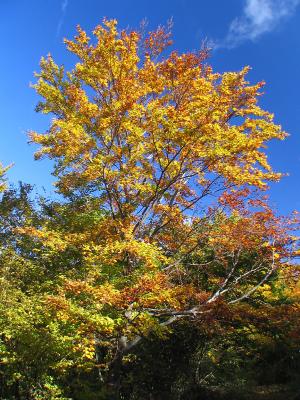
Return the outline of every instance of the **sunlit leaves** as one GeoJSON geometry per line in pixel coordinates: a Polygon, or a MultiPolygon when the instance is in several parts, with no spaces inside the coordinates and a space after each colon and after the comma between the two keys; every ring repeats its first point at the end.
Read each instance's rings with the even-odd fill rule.
{"type": "MultiPolygon", "coordinates": [[[[247,312],[259,320],[266,307],[288,304],[290,316],[294,318],[299,290],[294,278],[296,269],[292,261],[299,252],[298,240],[293,233],[299,226],[298,217],[281,218],[271,209],[262,193],[271,181],[276,181],[282,176],[271,169],[264,151],[269,140],[286,138],[286,134],[273,120],[273,116],[260,108],[258,101],[263,83],[251,85],[246,79],[249,66],[238,72],[215,73],[207,64],[208,50],[180,54],[175,51],[163,57],[162,53],[171,44],[170,29],[161,27],[144,37],[140,32],[119,30],[116,20],[105,20],[94,30],[92,39],[79,27],[75,39],[65,41],[68,50],[79,58],[70,72],[55,63],[51,55],[42,58],[35,88],[41,99],[36,110],[53,116],[49,129],[45,133],[30,132],[30,140],[40,146],[35,158],[48,157],[55,161],[54,173],[58,191],[66,197],[61,203],[42,200],[35,211],[28,202],[23,218],[3,229],[10,231],[7,252],[2,254],[1,279],[4,283],[0,293],[3,342],[0,348],[2,359],[17,371],[20,360],[29,360],[36,340],[38,352],[48,348],[50,358],[45,361],[45,369],[62,375],[71,369],[89,371],[95,368],[106,370],[123,357],[143,338],[153,335],[164,338],[176,321],[186,319],[209,327],[214,323],[223,334],[220,316],[241,324],[247,312]],[[238,307],[245,302],[248,308],[238,307]]],[[[207,354],[211,363],[218,363],[216,355],[213,351],[207,354]]],[[[249,325],[240,328],[241,335],[248,337],[249,325]]],[[[265,340],[257,332],[251,340],[265,340]]],[[[55,388],[47,378],[44,385],[55,388]]],[[[1,179],[5,171],[0,169],[1,179]]]]}

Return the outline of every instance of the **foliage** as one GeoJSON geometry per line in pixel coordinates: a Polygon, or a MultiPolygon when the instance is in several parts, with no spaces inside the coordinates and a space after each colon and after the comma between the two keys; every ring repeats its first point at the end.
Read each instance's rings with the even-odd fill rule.
{"type": "Polygon", "coordinates": [[[0,362],[1,398],[26,399],[143,399],[149,396],[184,399],[204,394],[212,388],[245,387],[250,384],[282,382],[290,384],[295,380],[292,372],[277,379],[287,366],[280,358],[299,366],[296,349],[299,342],[299,300],[298,267],[294,260],[299,253],[298,238],[294,235],[299,225],[298,214],[279,218],[268,204],[265,194],[269,182],[278,180],[282,175],[271,170],[263,150],[270,139],[284,139],[286,135],[273,121],[272,115],[260,108],[257,102],[263,82],[252,86],[246,81],[247,67],[240,72],[216,73],[206,63],[208,50],[180,55],[174,51],[164,57],[162,53],[171,43],[169,30],[161,27],[144,38],[139,32],[118,31],[116,20],[106,21],[94,30],[94,41],[79,27],[74,41],[66,40],[67,48],[80,59],[69,73],[49,56],[41,60],[41,71],[34,87],[42,98],[36,110],[54,115],[46,133],[31,132],[30,139],[41,147],[35,156],[54,159],[57,190],[63,195],[63,200],[32,199],[30,184],[4,190],[0,204],[1,243],[0,264],[0,362]],[[264,374],[266,359],[271,356],[281,361],[276,373],[264,374]],[[253,368],[260,373],[253,377],[253,368]]]}
{"type": "Polygon", "coordinates": [[[9,167],[4,168],[0,162],[0,192],[2,192],[6,187],[5,180],[4,176],[6,171],[7,171],[9,167]]]}

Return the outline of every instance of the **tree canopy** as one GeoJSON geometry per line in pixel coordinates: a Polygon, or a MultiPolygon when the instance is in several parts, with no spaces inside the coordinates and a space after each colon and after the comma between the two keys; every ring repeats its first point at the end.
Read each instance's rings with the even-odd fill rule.
{"type": "MultiPolygon", "coordinates": [[[[258,101],[264,83],[250,84],[246,79],[249,66],[238,72],[215,73],[207,62],[209,53],[208,49],[182,54],[166,49],[172,45],[169,28],[161,27],[145,36],[141,31],[119,31],[116,20],[106,20],[94,30],[92,39],[79,27],[75,40],[65,40],[67,49],[79,59],[70,72],[55,63],[51,55],[43,58],[34,88],[41,98],[36,110],[53,116],[48,130],[44,133],[30,132],[30,140],[40,146],[35,158],[48,157],[53,160],[57,191],[63,196],[63,202],[40,198],[37,203],[30,199],[30,186],[21,185],[19,191],[10,189],[4,192],[0,206],[2,237],[1,278],[4,283],[0,293],[1,371],[16,399],[23,393],[24,398],[65,398],[62,380],[82,375],[107,391],[101,398],[111,398],[110,389],[121,396],[123,367],[140,358],[152,362],[147,351],[148,343],[164,343],[173,336],[175,341],[185,332],[190,332],[191,340],[199,337],[212,345],[201,353],[212,369],[216,368],[218,352],[225,351],[215,335],[221,335],[228,348],[233,348],[241,337],[245,346],[263,342],[282,343],[292,357],[300,335],[296,321],[299,314],[298,267],[294,260],[299,254],[298,239],[295,233],[299,226],[298,213],[282,218],[270,207],[265,193],[270,182],[280,180],[281,174],[272,170],[264,150],[269,140],[286,138],[286,133],[273,120],[272,114],[259,108],[258,101]]],[[[76,395],[70,385],[65,393],[75,399],[88,398],[86,394],[76,395]]],[[[203,375],[198,380],[202,386],[210,380],[203,375]]],[[[182,344],[183,351],[192,354],[189,345],[182,344]]]]}

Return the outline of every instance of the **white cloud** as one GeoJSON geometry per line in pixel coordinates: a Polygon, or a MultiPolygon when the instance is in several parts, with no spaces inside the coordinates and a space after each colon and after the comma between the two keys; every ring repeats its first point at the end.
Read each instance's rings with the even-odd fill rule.
{"type": "Polygon", "coordinates": [[[58,23],[56,32],[56,36],[58,37],[60,33],[64,20],[65,14],[66,14],[66,10],[68,5],[68,0],[63,0],[61,3],[61,16],[58,23]]]}
{"type": "Polygon", "coordinates": [[[279,24],[283,22],[295,12],[296,8],[300,3],[300,0],[245,0],[245,4],[242,15],[234,19],[229,26],[228,34],[223,41],[215,43],[215,47],[222,47],[233,48],[245,41],[249,40],[254,41],[264,34],[270,32],[278,27],[279,24]]]}

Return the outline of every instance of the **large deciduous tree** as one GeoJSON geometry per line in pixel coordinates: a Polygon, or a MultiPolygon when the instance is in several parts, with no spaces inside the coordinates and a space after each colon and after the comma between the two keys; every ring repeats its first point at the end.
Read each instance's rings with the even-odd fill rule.
{"type": "Polygon", "coordinates": [[[272,171],[264,151],[267,142],[272,139],[283,139],[287,135],[273,121],[273,116],[259,107],[258,100],[263,83],[252,85],[246,80],[248,66],[239,72],[215,73],[207,63],[207,50],[182,54],[174,51],[164,56],[166,49],[171,43],[169,29],[160,28],[144,37],[139,32],[118,30],[116,21],[105,21],[93,31],[93,40],[79,27],[74,41],[65,40],[68,50],[79,58],[75,66],[70,72],[56,64],[50,55],[42,60],[35,89],[42,98],[36,110],[54,115],[49,128],[45,133],[30,133],[31,141],[40,145],[36,158],[47,156],[55,161],[54,173],[57,178],[57,188],[71,204],[81,198],[85,200],[75,213],[66,204],[56,207],[41,227],[23,226],[18,232],[31,234],[38,247],[38,253],[49,259],[60,255],[65,264],[59,271],[56,282],[45,296],[47,307],[66,335],[72,336],[74,351],[81,355],[81,362],[88,366],[95,361],[101,368],[108,359],[116,371],[123,356],[149,334],[165,335],[170,326],[183,318],[198,323],[211,320],[224,308],[239,309],[235,304],[251,298],[263,302],[268,281],[279,274],[287,275],[290,267],[288,261],[295,253],[295,239],[290,234],[290,229],[296,221],[276,217],[261,194],[270,181],[277,181],[281,175],[272,171]]]}

